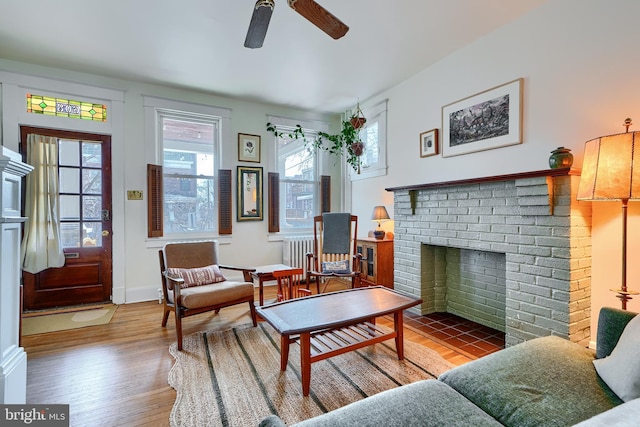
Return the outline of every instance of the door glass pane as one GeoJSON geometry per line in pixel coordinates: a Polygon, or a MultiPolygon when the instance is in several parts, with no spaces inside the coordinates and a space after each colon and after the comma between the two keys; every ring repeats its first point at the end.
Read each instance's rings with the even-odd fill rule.
{"type": "Polygon", "coordinates": [[[64,248],[71,248],[80,247],[80,227],[79,223],[61,223],[61,236],[62,244],[64,248]]]}
{"type": "Polygon", "coordinates": [[[83,225],[83,234],[84,236],[82,242],[82,247],[98,247],[102,246],[102,224],[99,222],[84,222],[83,225]]]}
{"type": "Polygon", "coordinates": [[[102,154],[101,152],[102,148],[100,143],[92,142],[88,142],[84,141],[82,144],[82,166],[87,167],[92,167],[101,168],[102,162],[102,154]]]}
{"type": "Polygon", "coordinates": [[[101,220],[102,206],[102,196],[84,196],[82,199],[82,204],[83,220],[101,220]]]}
{"type": "Polygon", "coordinates": [[[79,141],[67,140],[59,139],[59,164],[67,166],[79,166],[79,141]]]}
{"type": "Polygon", "coordinates": [[[83,193],[87,194],[101,194],[102,190],[102,173],[100,170],[90,169],[83,169],[82,173],[83,183],[83,193]]]}
{"type": "Polygon", "coordinates": [[[80,188],[79,169],[73,168],[69,168],[59,167],[59,191],[62,193],[78,193],[80,188]]]}
{"type": "Polygon", "coordinates": [[[61,220],[80,220],[80,196],[74,195],[60,195],[60,208],[61,220]]]}

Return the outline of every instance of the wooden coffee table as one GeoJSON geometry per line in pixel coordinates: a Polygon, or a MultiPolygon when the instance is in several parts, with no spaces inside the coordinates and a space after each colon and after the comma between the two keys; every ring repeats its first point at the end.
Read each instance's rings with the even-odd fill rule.
{"type": "Polygon", "coordinates": [[[310,387],[311,364],[318,361],[390,339],[395,338],[396,349],[399,361],[404,358],[403,335],[403,310],[420,304],[422,300],[406,296],[382,286],[375,286],[321,294],[303,298],[295,299],[257,308],[257,312],[281,334],[281,371],[287,370],[290,343],[299,342],[301,351],[301,371],[303,395],[308,396],[310,387]],[[384,331],[375,325],[375,318],[393,313],[394,321],[394,330],[390,332],[384,331]]]}

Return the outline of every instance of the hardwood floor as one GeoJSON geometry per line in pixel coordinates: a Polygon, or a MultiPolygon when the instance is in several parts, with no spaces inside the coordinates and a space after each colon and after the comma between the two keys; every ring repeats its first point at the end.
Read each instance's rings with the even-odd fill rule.
{"type": "MultiPolygon", "coordinates": [[[[172,315],[166,328],[161,328],[162,306],[155,301],[120,305],[109,324],[23,337],[22,344],[28,354],[27,391],[27,402],[34,404],[70,404],[70,426],[166,426],[176,395],[175,391],[167,384],[168,374],[174,361],[167,348],[175,339],[174,319],[172,315]]],[[[222,309],[218,315],[210,313],[183,319],[184,335],[206,330],[222,329],[251,322],[246,304],[222,309]]],[[[421,335],[411,328],[405,328],[405,338],[438,351],[444,358],[457,365],[466,363],[470,358],[421,335]]],[[[275,298],[275,287],[267,286],[264,291],[267,300],[275,298]]],[[[392,327],[392,318],[381,318],[378,323],[392,327]]]]}

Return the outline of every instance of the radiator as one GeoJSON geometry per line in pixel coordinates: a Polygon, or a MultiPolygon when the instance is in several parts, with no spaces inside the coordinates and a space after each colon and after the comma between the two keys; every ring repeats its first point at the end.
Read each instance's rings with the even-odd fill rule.
{"type": "Polygon", "coordinates": [[[283,237],[283,264],[294,267],[303,269],[305,276],[307,271],[306,266],[307,263],[306,258],[306,254],[313,251],[313,236],[297,236],[293,237],[283,237]]]}

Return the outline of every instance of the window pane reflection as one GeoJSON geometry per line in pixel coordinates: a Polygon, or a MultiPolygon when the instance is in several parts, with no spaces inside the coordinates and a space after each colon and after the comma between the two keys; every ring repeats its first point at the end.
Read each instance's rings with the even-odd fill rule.
{"type": "Polygon", "coordinates": [[[91,194],[101,194],[102,190],[102,173],[100,170],[88,169],[83,169],[82,173],[83,185],[83,192],[91,194]]]}
{"type": "Polygon", "coordinates": [[[102,206],[102,197],[98,196],[84,196],[83,199],[83,220],[101,220],[102,206]]]}
{"type": "Polygon", "coordinates": [[[102,161],[101,144],[94,142],[82,142],[82,165],[85,167],[95,167],[100,168],[102,165],[102,161]]]}

